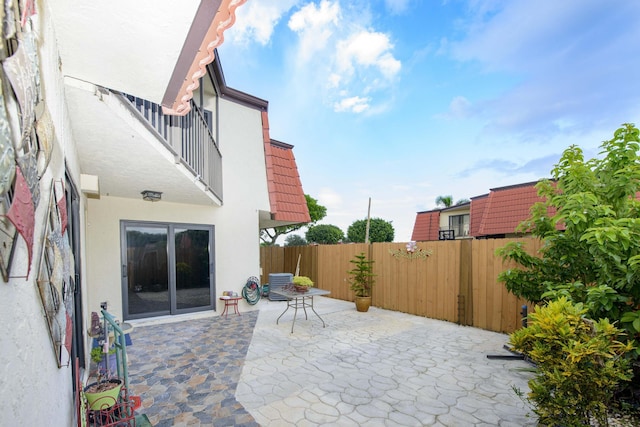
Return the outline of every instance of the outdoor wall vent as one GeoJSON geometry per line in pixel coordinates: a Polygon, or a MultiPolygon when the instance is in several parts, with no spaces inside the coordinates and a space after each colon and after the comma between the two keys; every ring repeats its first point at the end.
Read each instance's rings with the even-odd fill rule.
{"type": "Polygon", "coordinates": [[[143,200],[153,202],[160,201],[161,199],[162,192],[150,190],[145,190],[141,192],[141,193],[143,197],[143,200]]]}

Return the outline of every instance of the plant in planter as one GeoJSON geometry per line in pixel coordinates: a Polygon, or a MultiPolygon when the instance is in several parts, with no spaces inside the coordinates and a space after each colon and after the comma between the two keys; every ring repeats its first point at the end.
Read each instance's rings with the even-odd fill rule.
{"type": "MultiPolygon", "coordinates": [[[[105,360],[105,355],[101,346],[97,346],[92,348],[90,355],[92,361],[97,364],[98,370],[107,371],[107,364],[105,360]]],[[[111,347],[108,354],[109,360],[109,367],[114,368],[116,365],[117,361],[115,353],[116,351],[115,347],[111,347]]]]}
{"type": "Polygon", "coordinates": [[[366,255],[362,252],[349,262],[354,264],[354,268],[347,273],[350,275],[349,281],[351,290],[355,291],[355,300],[357,312],[367,312],[371,304],[371,290],[375,282],[374,277],[376,276],[373,272],[373,265],[374,261],[367,259],[366,255]]]}
{"type": "Polygon", "coordinates": [[[314,286],[313,282],[309,277],[305,276],[294,276],[293,278],[293,282],[292,282],[295,288],[298,292],[306,292],[309,288],[314,286]]]}
{"type": "Polygon", "coordinates": [[[90,410],[102,410],[110,408],[117,403],[123,383],[121,379],[117,378],[111,378],[110,370],[116,365],[116,361],[115,348],[110,348],[108,356],[114,358],[113,362],[109,362],[110,369],[107,369],[107,365],[105,362],[105,355],[101,346],[91,349],[91,360],[98,364],[97,381],[85,387],[84,392],[90,410]]]}
{"type": "Polygon", "coordinates": [[[291,283],[285,285],[284,289],[293,292],[303,293],[308,291],[309,288],[313,287],[313,281],[309,278],[305,276],[294,276],[291,283]]]}

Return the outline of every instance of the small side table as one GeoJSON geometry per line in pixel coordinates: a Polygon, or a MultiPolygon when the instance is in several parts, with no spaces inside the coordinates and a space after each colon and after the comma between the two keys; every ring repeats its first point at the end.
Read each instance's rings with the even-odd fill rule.
{"type": "Polygon", "coordinates": [[[229,307],[233,307],[234,308],[234,312],[238,315],[240,315],[238,308],[238,301],[242,299],[242,297],[238,296],[237,297],[225,296],[221,296],[219,299],[225,303],[223,311],[220,315],[227,317],[228,315],[229,307]]]}

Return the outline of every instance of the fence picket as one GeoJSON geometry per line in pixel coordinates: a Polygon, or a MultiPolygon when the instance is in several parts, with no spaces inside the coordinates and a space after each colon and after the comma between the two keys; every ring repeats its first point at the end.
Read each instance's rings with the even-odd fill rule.
{"type": "Polygon", "coordinates": [[[268,282],[269,273],[295,273],[296,265],[300,254],[300,274],[310,277],[319,288],[331,291],[330,297],[353,302],[353,293],[349,288],[347,271],[352,268],[351,259],[360,252],[368,253],[375,262],[376,284],[373,289],[373,306],[468,325],[499,332],[512,332],[521,326],[520,308],[525,302],[508,293],[503,284],[497,282],[497,274],[513,265],[503,263],[495,254],[496,249],[512,241],[522,241],[530,253],[535,253],[541,246],[540,240],[531,238],[515,239],[495,239],[418,242],[417,247],[423,254],[431,252],[429,256],[421,257],[406,253],[406,243],[374,243],[370,245],[362,244],[314,245],[299,247],[261,247],[262,284],[268,282]]]}

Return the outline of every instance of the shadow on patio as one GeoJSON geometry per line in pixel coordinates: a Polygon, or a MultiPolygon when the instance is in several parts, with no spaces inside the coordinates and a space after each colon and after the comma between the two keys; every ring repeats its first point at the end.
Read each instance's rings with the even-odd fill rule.
{"type": "Polygon", "coordinates": [[[515,426],[536,425],[524,403],[513,392],[512,385],[528,392],[528,363],[518,360],[488,360],[486,354],[507,354],[501,347],[509,339],[506,335],[372,307],[368,313],[356,313],[353,303],[322,297],[315,297],[316,310],[327,324],[326,329],[311,311],[307,321],[300,310],[293,335],[290,327],[293,316],[291,308],[276,326],[276,319],[286,307],[286,302],[262,300],[254,307],[260,310],[222,317],[208,317],[158,325],[137,324],[132,336],[134,345],[128,348],[130,379],[133,393],[143,396],[143,411],[155,426],[280,426],[289,425],[452,426],[485,425],[515,426]]]}

